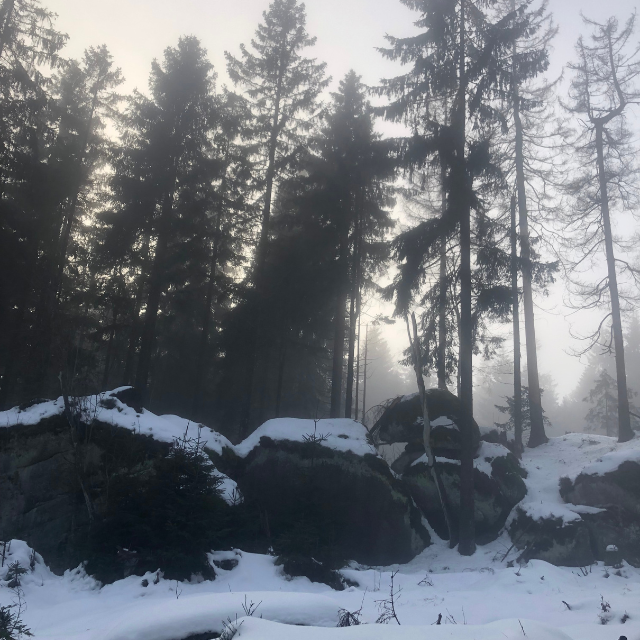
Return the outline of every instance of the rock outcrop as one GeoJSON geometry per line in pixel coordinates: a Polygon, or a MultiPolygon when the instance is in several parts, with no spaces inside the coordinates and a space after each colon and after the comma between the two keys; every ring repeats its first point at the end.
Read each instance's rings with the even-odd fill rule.
{"type": "Polygon", "coordinates": [[[78,544],[86,535],[93,512],[99,513],[107,475],[166,453],[169,445],[112,425],[95,422],[91,426],[81,425],[81,431],[73,436],[70,426],[62,414],[54,414],[34,424],[20,424],[0,429],[0,530],[3,539],[20,538],[46,555],[53,570],[63,570],[75,565],[84,558],[78,557],[78,544]]]}
{"type": "MultiPolygon", "coordinates": [[[[407,562],[430,544],[429,534],[421,521],[421,516],[405,487],[391,472],[386,462],[374,453],[366,452],[340,451],[316,441],[275,440],[264,434],[243,459],[227,451],[215,461],[219,468],[235,479],[245,498],[245,508],[255,510],[262,523],[262,533],[281,557],[307,556],[337,567],[346,560],[355,560],[363,564],[378,565],[407,562]]],[[[353,422],[354,428],[365,429],[353,422]]]]}
{"type": "Polygon", "coordinates": [[[594,558],[598,560],[605,560],[607,546],[613,545],[617,547],[621,557],[634,566],[640,566],[640,463],[628,460],[621,463],[619,467],[602,475],[583,473],[577,476],[574,481],[564,478],[560,482],[560,493],[564,500],[569,503],[591,507],[580,514],[588,533],[594,558]]]}
{"type": "MultiPolygon", "coordinates": [[[[422,405],[418,393],[399,397],[391,401],[371,430],[372,438],[379,444],[408,443],[415,446],[422,443],[423,431],[422,405]]],[[[462,413],[460,400],[448,390],[428,389],[426,393],[429,415],[432,427],[431,436],[431,444],[435,455],[455,459],[460,458],[462,413]]],[[[472,417],[469,421],[470,436],[474,450],[478,447],[480,440],[480,430],[472,417]]]]}
{"type": "MultiPolygon", "coordinates": [[[[475,503],[475,525],[478,544],[485,544],[495,539],[503,527],[512,509],[526,495],[526,487],[523,479],[526,475],[515,456],[500,445],[482,443],[474,467],[475,503]]],[[[436,486],[430,475],[425,461],[418,460],[408,467],[402,475],[402,479],[407,486],[414,500],[438,535],[447,538],[447,529],[436,486]]],[[[439,459],[437,463],[447,497],[451,505],[452,524],[457,528],[459,511],[460,464],[455,460],[439,459]]]]}

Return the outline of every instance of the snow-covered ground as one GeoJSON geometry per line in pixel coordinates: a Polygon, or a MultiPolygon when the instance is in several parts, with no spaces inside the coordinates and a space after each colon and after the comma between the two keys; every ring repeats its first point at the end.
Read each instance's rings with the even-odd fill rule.
{"type": "MultiPolygon", "coordinates": [[[[198,633],[222,631],[223,621],[244,619],[237,637],[245,639],[309,640],[372,639],[422,640],[426,639],[483,640],[527,638],[531,640],[616,640],[623,634],[630,640],[640,640],[640,570],[625,565],[618,574],[598,564],[584,570],[560,568],[538,561],[509,568],[501,559],[510,544],[504,537],[465,559],[439,541],[405,566],[381,568],[352,567],[343,573],[360,585],[338,593],[304,578],[286,579],[272,557],[242,552],[232,553],[240,562],[230,571],[217,569],[218,577],[212,582],[177,583],[156,578],[156,574],[127,578],[102,588],[81,570],[71,571],[60,577],[51,573],[39,556],[34,569],[21,577],[27,608],[23,618],[37,638],[55,640],[174,640],[198,633]],[[391,571],[398,569],[394,579],[398,623],[376,624],[382,602],[389,594],[391,571]],[[340,609],[361,610],[361,627],[350,629],[336,629],[340,609]],[[257,604],[252,619],[245,619],[245,608],[257,604]],[[434,625],[441,613],[441,627],[434,625]],[[621,622],[626,613],[630,618],[621,622]]],[[[23,542],[13,541],[6,563],[17,560],[29,568],[29,549],[23,542]]],[[[9,604],[14,596],[4,581],[0,589],[0,604],[9,604]]]]}
{"type": "MultiPolygon", "coordinates": [[[[238,565],[229,570],[216,569],[216,581],[175,583],[153,573],[140,577],[131,576],[103,588],[80,569],[57,576],[50,572],[41,556],[31,557],[26,543],[14,540],[0,571],[0,579],[5,578],[8,565],[16,560],[29,569],[20,581],[27,607],[22,617],[38,640],[178,640],[197,633],[222,632],[229,621],[238,628],[237,638],[287,640],[501,640],[616,640],[623,635],[629,640],[640,640],[640,570],[625,564],[620,570],[608,569],[601,563],[581,569],[561,568],[536,560],[522,566],[508,566],[517,557],[509,539],[505,532],[497,541],[479,548],[474,556],[465,559],[438,540],[406,565],[390,567],[352,566],[341,573],[359,585],[339,592],[304,578],[286,578],[273,557],[237,551],[213,552],[211,560],[238,559],[238,565]],[[393,572],[397,620],[376,624],[389,593],[393,572]],[[341,610],[360,611],[361,626],[344,629],[336,628],[341,610]]],[[[607,473],[625,460],[640,460],[640,439],[620,445],[611,437],[573,434],[551,439],[548,444],[526,452],[522,463],[528,472],[528,494],[519,506],[534,517],[554,515],[569,521],[580,517],[581,508],[564,504],[558,492],[559,477],[575,478],[579,473],[607,473]]],[[[193,426],[178,416],[157,416],[147,411],[139,413],[119,402],[101,408],[99,396],[94,403],[101,419],[170,442],[193,426]]],[[[218,433],[204,428],[202,435],[211,449],[230,447],[239,455],[247,455],[263,434],[276,439],[299,440],[314,432],[314,421],[284,420],[266,422],[254,435],[236,447],[218,433]]],[[[315,434],[329,436],[323,445],[362,454],[371,451],[364,428],[350,420],[319,421],[315,434]]],[[[0,414],[0,426],[31,424],[62,411],[62,399],[35,405],[25,411],[13,410],[0,414]]],[[[502,453],[502,446],[484,444],[477,464],[502,453]]],[[[0,605],[10,604],[16,596],[5,581],[0,580],[0,605]]]]}

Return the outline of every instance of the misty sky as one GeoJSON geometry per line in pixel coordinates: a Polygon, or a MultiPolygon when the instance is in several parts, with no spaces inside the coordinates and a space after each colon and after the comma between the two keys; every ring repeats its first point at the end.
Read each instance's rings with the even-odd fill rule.
{"type": "MultiPolygon", "coordinates": [[[[59,14],[58,27],[71,36],[65,54],[70,57],[80,57],[85,47],[106,43],[127,80],[124,92],[137,87],[146,92],[151,59],[161,57],[165,46],[175,45],[180,35],[193,34],[203,42],[219,76],[219,84],[227,83],[224,56],[225,49],[237,55],[240,42],[248,43],[269,0],[43,0],[44,4],[59,14]]],[[[400,36],[413,34],[412,21],[415,15],[396,0],[310,0],[306,3],[308,16],[308,32],[318,38],[313,55],[328,65],[328,72],[333,78],[333,87],[352,68],[361,75],[366,84],[373,85],[382,77],[396,75],[400,68],[397,64],[384,61],[374,48],[384,45],[384,33],[400,36]]],[[[562,301],[563,284],[559,282],[550,298],[538,299],[537,324],[540,370],[552,374],[558,383],[558,391],[561,395],[571,390],[580,374],[583,365],[565,351],[578,344],[570,337],[569,323],[580,323],[575,317],[567,318],[562,301]]],[[[551,73],[556,76],[573,56],[573,46],[582,29],[580,12],[599,20],[614,14],[623,21],[634,10],[635,2],[630,0],[548,0],[560,31],[554,43],[551,73]]],[[[397,354],[405,347],[406,335],[403,325],[385,330],[393,353],[397,354]]]]}

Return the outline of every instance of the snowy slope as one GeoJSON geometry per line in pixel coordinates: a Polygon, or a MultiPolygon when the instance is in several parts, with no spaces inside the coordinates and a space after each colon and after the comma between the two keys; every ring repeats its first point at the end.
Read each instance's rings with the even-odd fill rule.
{"type": "Polygon", "coordinates": [[[527,449],[522,460],[522,464],[529,474],[525,481],[527,486],[527,495],[518,506],[534,519],[557,517],[566,522],[580,519],[580,512],[595,511],[590,507],[565,504],[559,493],[559,481],[561,477],[567,477],[573,480],[581,473],[592,474],[602,474],[614,470],[623,462],[628,460],[640,462],[640,439],[635,439],[625,443],[618,443],[616,439],[611,437],[580,433],[572,433],[560,437],[550,438],[549,442],[533,449],[527,449]]]}

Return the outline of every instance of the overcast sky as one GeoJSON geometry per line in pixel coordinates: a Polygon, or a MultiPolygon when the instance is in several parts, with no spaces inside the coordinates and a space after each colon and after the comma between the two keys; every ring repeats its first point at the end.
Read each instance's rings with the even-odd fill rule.
{"type": "MultiPolygon", "coordinates": [[[[70,57],[80,57],[85,47],[106,43],[126,77],[125,92],[136,87],[146,92],[151,59],[161,57],[164,47],[175,44],[181,35],[196,35],[204,45],[219,75],[219,84],[227,83],[224,56],[225,49],[237,55],[240,43],[249,42],[269,0],[42,0],[59,15],[58,26],[71,37],[65,53],[70,57]]],[[[416,16],[397,0],[310,0],[306,3],[309,33],[317,37],[317,44],[311,55],[327,63],[334,86],[351,68],[360,74],[366,84],[375,85],[380,78],[396,75],[400,67],[385,60],[375,51],[375,47],[385,46],[384,33],[400,36],[413,34],[412,21],[416,16]]],[[[570,338],[569,327],[577,319],[567,317],[567,311],[562,305],[562,284],[550,298],[538,300],[537,326],[541,371],[551,373],[556,380],[561,395],[572,389],[583,367],[576,358],[565,352],[577,343],[570,338]]],[[[579,12],[598,20],[614,15],[623,20],[635,9],[634,0],[549,0],[549,6],[560,29],[554,44],[551,73],[558,74],[565,63],[572,59],[575,41],[583,29],[579,12]]],[[[406,335],[403,327],[387,330],[388,341],[396,355],[405,345],[406,335]]]]}

